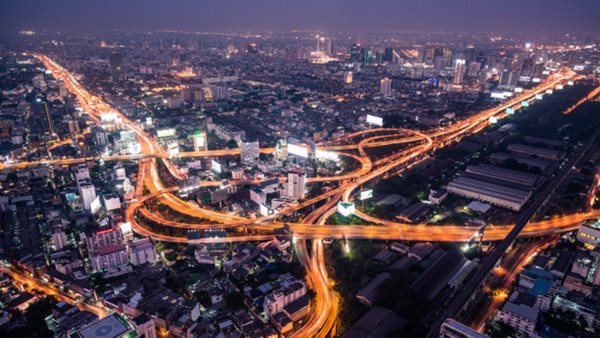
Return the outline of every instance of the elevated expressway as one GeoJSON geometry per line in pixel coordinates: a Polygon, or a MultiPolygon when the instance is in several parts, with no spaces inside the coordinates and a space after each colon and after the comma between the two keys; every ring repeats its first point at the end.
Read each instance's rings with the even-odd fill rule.
{"type": "MultiPolygon", "coordinates": [[[[93,160],[139,160],[139,168],[136,190],[136,200],[126,209],[126,220],[131,223],[134,231],[157,240],[190,244],[259,241],[267,241],[273,239],[273,230],[286,225],[292,234],[299,260],[307,268],[307,281],[317,295],[306,323],[295,335],[300,336],[325,336],[334,329],[338,300],[329,285],[323,254],[322,239],[369,239],[462,242],[469,241],[479,229],[457,225],[446,225],[408,224],[379,219],[357,211],[356,216],[371,224],[346,226],[332,226],[326,224],[327,218],[335,212],[338,201],[352,201],[355,191],[365,184],[391,172],[401,172],[409,169],[432,152],[479,131],[489,125],[491,117],[504,118],[508,107],[518,111],[523,101],[533,102],[536,95],[561,86],[580,77],[566,69],[552,75],[543,83],[494,108],[485,110],[475,115],[446,127],[422,132],[390,128],[379,128],[357,132],[319,145],[319,149],[336,152],[341,155],[359,162],[360,167],[352,172],[332,177],[313,177],[308,179],[308,183],[323,182],[339,182],[337,187],[266,217],[248,218],[218,212],[181,199],[175,195],[178,187],[164,187],[158,175],[157,160],[162,161],[172,176],[178,179],[184,179],[165,151],[141,128],[111,107],[100,98],[92,95],[78,82],[72,74],[44,55],[36,55],[53,74],[56,78],[64,81],[66,86],[78,99],[82,107],[94,119],[107,112],[115,112],[121,117],[124,127],[136,134],[142,150],[141,155],[120,155],[95,158],[50,159],[0,165],[0,169],[18,169],[42,164],[55,165],[67,165],[93,160]],[[145,225],[142,219],[150,221],[160,227],[193,230],[220,229],[249,229],[252,233],[238,232],[233,236],[214,238],[193,238],[174,236],[155,231],[145,225]],[[150,199],[155,199],[177,212],[202,220],[196,223],[186,223],[170,220],[160,213],[152,211],[145,205],[150,199]],[[406,146],[392,155],[373,161],[364,149],[400,145],[406,146]],[[311,212],[299,223],[285,223],[278,220],[321,202],[325,203],[311,212]],[[306,240],[312,240],[312,256],[308,253],[306,240]],[[345,143],[353,140],[361,140],[356,143],[345,143]],[[348,151],[358,152],[357,156],[348,151]]],[[[600,216],[600,211],[589,211],[526,224],[519,236],[526,237],[540,236],[574,230],[582,221],[600,216]]],[[[177,157],[215,157],[239,155],[239,149],[226,149],[194,152],[183,152],[177,157]]],[[[497,225],[486,228],[485,241],[501,241],[513,229],[513,225],[497,225]]],[[[230,181],[230,184],[257,184],[256,180],[230,181]]],[[[222,182],[204,181],[201,186],[219,186],[222,182]]],[[[264,153],[270,153],[274,149],[260,149],[264,153]]]]}

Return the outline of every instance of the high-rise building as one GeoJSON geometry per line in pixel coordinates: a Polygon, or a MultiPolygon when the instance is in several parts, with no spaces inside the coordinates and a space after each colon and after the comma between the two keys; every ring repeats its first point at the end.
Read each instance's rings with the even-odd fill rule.
{"type": "Polygon", "coordinates": [[[393,62],[394,54],[394,49],[391,47],[386,47],[384,51],[383,60],[383,62],[389,62],[389,63],[393,62]]]}
{"type": "Polygon", "coordinates": [[[463,59],[457,59],[456,62],[454,72],[454,79],[453,83],[456,85],[459,85],[463,83],[464,76],[466,64],[466,61],[463,59]]]}
{"type": "Polygon", "coordinates": [[[350,48],[350,60],[353,62],[361,62],[361,49],[360,44],[356,43],[353,43],[350,48]]]}
{"type": "Polygon", "coordinates": [[[472,78],[473,78],[477,77],[479,72],[481,68],[481,63],[479,62],[474,61],[469,63],[468,72],[468,76],[472,78]]]}
{"type": "Polygon", "coordinates": [[[288,173],[288,179],[286,187],[286,193],[287,197],[297,199],[304,199],[306,196],[306,172],[299,170],[290,170],[288,173]]]}
{"type": "Polygon", "coordinates": [[[435,54],[435,48],[427,48],[425,51],[425,57],[424,62],[427,64],[432,65],[434,60],[435,54]]]}
{"type": "Polygon", "coordinates": [[[353,80],[353,73],[350,71],[349,71],[345,73],[344,82],[348,85],[352,84],[353,80]]]}
{"type": "Polygon", "coordinates": [[[325,52],[329,55],[332,55],[332,40],[329,38],[327,38],[326,43],[326,48],[325,52]]]}
{"type": "Polygon", "coordinates": [[[46,91],[47,87],[46,80],[45,82],[44,75],[41,73],[39,73],[32,78],[32,83],[35,88],[43,92],[46,91]]]}
{"type": "Polygon", "coordinates": [[[502,88],[514,88],[517,84],[519,75],[518,71],[505,69],[500,72],[500,76],[499,87],[502,88]]]}
{"type": "Polygon", "coordinates": [[[69,94],[69,93],[63,81],[60,81],[58,85],[59,90],[59,94],[63,99],[67,97],[69,94]]]}
{"type": "Polygon", "coordinates": [[[78,190],[83,206],[85,210],[91,210],[91,206],[92,202],[96,199],[96,193],[95,188],[93,184],[89,182],[85,182],[78,185],[78,190]]]}
{"type": "Polygon", "coordinates": [[[68,120],[67,122],[70,136],[74,136],[80,132],[79,121],[77,120],[68,120]]]}
{"type": "Polygon", "coordinates": [[[110,71],[112,75],[120,74],[123,70],[123,61],[124,59],[122,55],[117,53],[114,53],[109,56],[109,61],[110,71]]]}
{"type": "Polygon", "coordinates": [[[194,151],[206,150],[207,148],[207,141],[206,132],[202,131],[196,131],[193,135],[193,141],[194,151]]]}
{"type": "Polygon", "coordinates": [[[370,64],[371,63],[372,55],[372,54],[369,48],[365,47],[361,49],[361,60],[363,65],[366,66],[370,64]]]}
{"type": "Polygon", "coordinates": [[[94,138],[94,140],[97,146],[104,146],[108,144],[108,133],[102,128],[98,126],[94,126],[93,128],[92,126],[92,134],[94,138]]]}
{"type": "Polygon", "coordinates": [[[380,82],[380,92],[383,96],[388,97],[390,97],[392,94],[392,90],[391,83],[392,85],[392,80],[388,78],[382,78],[380,82]]]}
{"type": "Polygon", "coordinates": [[[68,243],[67,237],[64,230],[61,226],[56,226],[52,231],[52,241],[56,250],[62,250],[66,245],[67,247],[68,243]]]}
{"type": "Polygon", "coordinates": [[[419,63],[424,63],[425,59],[425,54],[426,50],[425,47],[421,46],[420,46],[418,47],[417,48],[417,53],[416,62],[419,63]]]}
{"type": "Polygon", "coordinates": [[[444,60],[446,65],[450,65],[452,61],[452,49],[448,47],[444,47],[442,51],[442,56],[444,60]]]}
{"type": "Polygon", "coordinates": [[[257,140],[252,142],[240,142],[240,150],[241,160],[242,164],[251,165],[255,163],[259,158],[260,153],[259,144],[257,140]]]}
{"type": "Polygon", "coordinates": [[[124,240],[122,229],[118,227],[111,227],[109,228],[100,229],[90,232],[81,232],[80,237],[85,243],[88,252],[92,253],[101,248],[123,244],[124,240]]]}

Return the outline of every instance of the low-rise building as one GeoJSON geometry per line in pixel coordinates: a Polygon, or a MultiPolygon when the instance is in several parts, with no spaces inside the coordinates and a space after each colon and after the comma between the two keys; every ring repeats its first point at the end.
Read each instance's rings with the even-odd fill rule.
{"type": "Polygon", "coordinates": [[[589,249],[594,249],[600,242],[600,221],[594,221],[592,222],[584,223],[579,226],[577,234],[577,240],[581,242],[589,249]]]}
{"type": "Polygon", "coordinates": [[[537,320],[537,318],[539,311],[533,307],[528,306],[524,304],[518,304],[510,302],[507,302],[497,314],[495,319],[510,326],[520,333],[529,335],[533,334],[537,320]]]}
{"type": "Polygon", "coordinates": [[[301,281],[295,281],[289,285],[273,292],[265,297],[263,307],[264,312],[269,316],[272,316],[281,312],[283,312],[284,308],[289,304],[295,301],[301,297],[307,294],[307,290],[306,285],[301,281]]]}
{"type": "Polygon", "coordinates": [[[130,263],[135,266],[140,265],[146,263],[150,263],[152,264],[156,262],[156,253],[152,242],[149,238],[145,238],[135,241],[133,241],[127,244],[127,250],[129,255],[130,263]]]}
{"type": "Polygon", "coordinates": [[[118,244],[112,246],[104,247],[97,249],[91,257],[92,266],[95,271],[102,271],[106,269],[119,267],[128,263],[128,258],[125,244],[118,244]]]}

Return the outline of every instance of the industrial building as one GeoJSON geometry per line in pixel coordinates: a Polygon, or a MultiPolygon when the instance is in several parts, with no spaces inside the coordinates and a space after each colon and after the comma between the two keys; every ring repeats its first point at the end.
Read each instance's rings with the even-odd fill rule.
{"type": "Polygon", "coordinates": [[[511,144],[506,148],[514,154],[529,157],[535,157],[543,159],[552,161],[556,161],[560,159],[562,155],[560,151],[555,150],[551,149],[534,147],[522,144],[511,144]]]}
{"type": "Polygon", "coordinates": [[[449,183],[446,189],[449,192],[461,196],[478,200],[515,211],[519,211],[531,196],[531,191],[526,191],[508,187],[501,185],[465,177],[458,177],[449,183]]]}
{"type": "Polygon", "coordinates": [[[538,168],[543,171],[545,171],[553,164],[547,160],[517,156],[512,154],[500,152],[496,152],[498,153],[493,153],[487,158],[493,163],[501,164],[508,159],[513,159],[517,161],[517,163],[524,164],[530,167],[538,168]]]}
{"type": "Polygon", "coordinates": [[[452,319],[448,319],[441,325],[439,338],[488,338],[488,336],[484,335],[469,327],[459,322],[452,319]]]}
{"type": "Polygon", "coordinates": [[[481,164],[479,165],[469,165],[466,169],[466,173],[470,174],[475,178],[489,178],[515,184],[521,185],[527,187],[533,187],[538,180],[539,176],[520,171],[508,169],[496,166],[485,164],[481,164]]]}

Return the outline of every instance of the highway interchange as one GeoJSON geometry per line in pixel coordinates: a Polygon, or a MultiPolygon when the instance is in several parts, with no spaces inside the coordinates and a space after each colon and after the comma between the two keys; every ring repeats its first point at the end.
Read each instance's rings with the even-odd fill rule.
{"type": "MultiPolygon", "coordinates": [[[[359,188],[387,174],[406,171],[437,149],[459,141],[464,137],[480,131],[489,125],[491,116],[500,119],[506,117],[508,107],[517,110],[523,106],[522,101],[535,102],[535,96],[560,87],[581,77],[567,69],[562,69],[534,88],[526,91],[497,106],[445,127],[423,132],[392,128],[376,128],[355,133],[318,145],[318,149],[334,152],[358,163],[358,169],[338,176],[309,178],[308,183],[323,182],[338,182],[336,187],[320,195],[312,197],[265,217],[247,218],[215,211],[186,201],[177,196],[178,187],[165,187],[159,176],[158,161],[162,162],[172,176],[178,180],[185,179],[164,149],[146,131],[98,97],[88,92],[70,72],[45,55],[35,55],[56,78],[63,81],[68,90],[77,98],[83,110],[96,122],[103,113],[114,112],[121,118],[123,128],[136,133],[142,154],[79,158],[43,159],[29,162],[1,163],[0,169],[19,169],[42,165],[68,165],[94,160],[139,160],[139,169],[134,202],[127,206],[126,217],[135,232],[156,240],[189,244],[272,240],[274,229],[286,226],[292,235],[296,254],[307,271],[307,283],[316,293],[308,319],[295,336],[325,336],[335,330],[338,301],[337,296],[331,287],[324,262],[323,239],[366,239],[465,242],[470,240],[479,229],[460,225],[446,225],[410,224],[379,219],[357,210],[354,215],[365,221],[365,225],[339,226],[326,225],[327,219],[335,212],[339,201],[352,202],[359,188]],[[191,230],[222,229],[247,229],[252,233],[222,237],[191,238],[166,234],[146,225],[147,220],[162,227],[191,230]],[[177,212],[200,220],[196,223],[186,223],[169,220],[167,216],[150,210],[146,204],[153,198],[177,212]],[[402,144],[402,149],[388,156],[375,160],[370,158],[365,149],[402,144]],[[299,222],[284,223],[280,220],[311,206],[316,207],[299,222]],[[307,240],[312,240],[310,254],[307,240]]],[[[575,230],[582,221],[600,216],[600,211],[589,210],[585,212],[553,218],[539,222],[525,222],[515,236],[541,236],[575,230]]],[[[493,225],[485,230],[485,241],[501,241],[515,229],[514,225],[493,225]]],[[[239,155],[239,149],[226,149],[179,153],[178,157],[222,157],[239,155]]],[[[254,179],[227,183],[243,185],[260,183],[254,179]]],[[[203,181],[202,186],[220,186],[220,181],[203,181]]],[[[261,149],[261,153],[272,153],[274,149],[261,149]]],[[[589,100],[596,96],[591,93],[585,99],[589,100]]]]}

